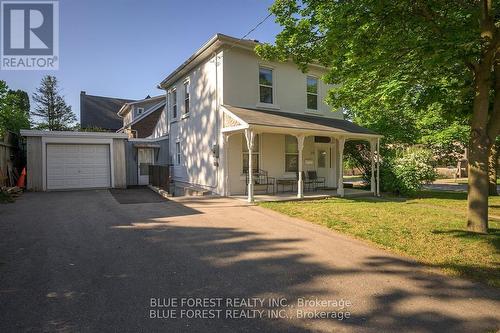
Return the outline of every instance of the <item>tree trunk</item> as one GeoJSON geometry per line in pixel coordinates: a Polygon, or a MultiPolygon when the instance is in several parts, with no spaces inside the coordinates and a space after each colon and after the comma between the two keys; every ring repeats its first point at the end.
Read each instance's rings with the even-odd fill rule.
{"type": "Polygon", "coordinates": [[[488,164],[489,170],[488,172],[489,176],[489,195],[492,196],[496,196],[498,195],[497,186],[497,180],[498,158],[498,144],[494,143],[491,146],[489,153],[489,166],[488,164]]]}
{"type": "Polygon", "coordinates": [[[473,103],[473,113],[471,121],[471,132],[469,144],[468,178],[467,227],[469,231],[480,233],[488,233],[488,161],[490,142],[487,131],[488,118],[490,79],[490,67],[482,64],[475,73],[475,95],[473,103]]]}

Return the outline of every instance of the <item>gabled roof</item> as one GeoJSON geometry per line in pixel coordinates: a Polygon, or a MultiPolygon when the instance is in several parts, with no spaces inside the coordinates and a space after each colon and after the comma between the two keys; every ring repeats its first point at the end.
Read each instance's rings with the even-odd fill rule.
{"type": "Polygon", "coordinates": [[[141,100],[137,100],[131,101],[122,105],[122,107],[118,110],[117,114],[120,116],[124,116],[125,114],[130,108],[132,106],[144,107],[146,109],[145,111],[150,107],[155,105],[165,100],[165,94],[161,95],[160,95],[152,97],[148,96],[147,98],[141,100]]]}
{"type": "Polygon", "coordinates": [[[235,121],[231,126],[238,129],[248,126],[268,127],[292,130],[296,130],[316,132],[328,132],[340,135],[351,135],[380,137],[382,136],[373,131],[355,124],[347,120],[308,115],[281,111],[273,111],[236,107],[228,105],[223,105],[223,109],[228,111],[235,121]]]}
{"type": "Polygon", "coordinates": [[[135,100],[100,96],[88,95],[84,92],[81,92],[80,97],[80,120],[82,128],[97,127],[111,131],[115,131],[121,128],[123,122],[121,117],[117,113],[125,103],[133,102],[135,100]]]}
{"type": "Polygon", "coordinates": [[[259,42],[247,39],[240,39],[218,33],[212,37],[200,48],[183,63],[165,78],[157,87],[165,89],[172,81],[176,81],[178,77],[183,75],[197,64],[223,45],[233,45],[249,49],[253,49],[259,42]]]}
{"type": "Polygon", "coordinates": [[[161,108],[162,110],[166,103],[166,101],[164,99],[153,105],[149,105],[148,108],[145,109],[142,114],[137,117],[132,121],[129,123],[125,125],[128,126],[129,126],[141,121],[143,119],[147,117],[154,112],[160,109],[161,108]]]}
{"type": "MultiPolygon", "coordinates": [[[[200,48],[183,63],[167,76],[157,87],[161,89],[167,89],[169,85],[175,82],[204,60],[213,55],[213,53],[225,46],[229,50],[234,47],[236,47],[240,49],[253,50],[260,42],[256,40],[237,38],[226,35],[225,34],[217,33],[212,37],[200,48]]],[[[314,62],[308,65],[311,66],[321,68],[326,68],[318,63],[314,62]]]]}

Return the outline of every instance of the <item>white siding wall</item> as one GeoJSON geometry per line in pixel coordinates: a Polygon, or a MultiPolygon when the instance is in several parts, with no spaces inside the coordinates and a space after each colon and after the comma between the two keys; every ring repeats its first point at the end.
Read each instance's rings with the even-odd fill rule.
{"type": "Polygon", "coordinates": [[[311,69],[309,73],[303,73],[292,63],[270,63],[262,60],[251,51],[247,51],[234,48],[224,52],[224,104],[243,107],[256,108],[259,101],[259,90],[258,83],[259,65],[269,66],[273,68],[273,78],[275,81],[275,104],[279,105],[279,111],[302,113],[306,113],[306,79],[307,75],[312,75],[318,77],[318,88],[319,92],[318,101],[318,111],[308,113],[327,117],[342,118],[342,113],[337,111],[332,113],[330,106],[323,102],[331,85],[327,85],[319,79],[323,73],[316,69],[311,69]]]}
{"type": "MultiPolygon", "coordinates": [[[[276,96],[275,102],[280,106],[280,111],[302,113],[306,111],[306,75],[298,70],[296,66],[290,63],[284,64],[262,62],[253,52],[234,49],[222,51],[217,54],[218,63],[216,68],[215,57],[211,57],[175,83],[167,87],[167,92],[176,86],[177,92],[177,119],[173,119],[169,100],[151,137],[155,138],[170,134],[170,155],[174,164],[173,171],[173,179],[179,183],[186,183],[206,188],[218,194],[226,194],[224,169],[227,163],[228,176],[232,194],[243,193],[245,180],[242,174],[241,147],[241,134],[231,136],[226,157],[223,137],[220,131],[221,121],[221,114],[216,112],[216,96],[219,104],[226,104],[243,107],[255,108],[259,99],[258,90],[258,72],[259,64],[271,65],[274,69],[276,96]],[[184,98],[183,83],[187,77],[190,82],[190,110],[189,117],[184,117],[184,98]],[[211,151],[213,144],[219,144],[220,160],[215,159],[211,151]],[[181,152],[181,164],[176,164],[176,142],[180,142],[181,152]],[[220,166],[214,166],[214,162],[218,162],[220,166]]],[[[261,168],[269,171],[272,176],[279,177],[284,176],[284,136],[275,134],[263,134],[261,168]]],[[[322,102],[329,87],[319,80],[319,108],[315,114],[328,117],[342,118],[341,112],[330,112],[331,108],[322,102]]],[[[304,158],[315,153],[312,138],[307,138],[304,150],[304,158]]],[[[312,70],[310,74],[320,77],[322,73],[312,70]]]]}
{"type": "MultiPolygon", "coordinates": [[[[173,173],[174,180],[187,183],[206,188],[218,193],[222,185],[218,185],[217,178],[223,179],[222,172],[222,166],[217,168],[214,164],[216,160],[213,155],[211,149],[214,144],[220,144],[222,149],[222,141],[217,119],[216,104],[216,68],[215,57],[212,57],[197,67],[187,75],[168,88],[169,90],[176,86],[177,92],[177,119],[169,119],[172,117],[171,110],[167,112],[170,124],[170,154],[174,162],[173,173]],[[188,77],[190,84],[190,113],[185,117],[184,102],[184,93],[183,84],[188,77]],[[181,152],[181,164],[176,164],[176,142],[180,142],[181,152]]],[[[159,124],[155,131],[155,135],[166,133],[166,123],[163,114],[159,124]]],[[[220,74],[219,81],[219,89],[223,81],[220,74]]],[[[217,69],[221,71],[221,65],[217,69]]]]}

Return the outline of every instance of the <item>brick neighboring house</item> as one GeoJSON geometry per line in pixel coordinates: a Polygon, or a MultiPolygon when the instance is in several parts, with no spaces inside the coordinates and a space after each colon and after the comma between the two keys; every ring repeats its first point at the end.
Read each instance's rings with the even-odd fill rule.
{"type": "Polygon", "coordinates": [[[155,128],[159,121],[166,103],[165,94],[153,97],[148,97],[142,100],[125,103],[117,113],[122,119],[122,125],[117,132],[123,132],[128,134],[129,138],[145,138],[150,137],[153,133],[155,128]]]}
{"type": "Polygon", "coordinates": [[[84,91],[81,91],[80,98],[80,122],[82,128],[99,128],[111,132],[115,132],[123,126],[123,119],[117,114],[124,104],[133,102],[135,100],[101,96],[89,95],[84,91]]]}

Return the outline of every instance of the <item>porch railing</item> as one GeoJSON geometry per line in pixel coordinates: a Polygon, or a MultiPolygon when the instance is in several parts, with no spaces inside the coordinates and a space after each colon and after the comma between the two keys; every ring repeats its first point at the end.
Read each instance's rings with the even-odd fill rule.
{"type": "Polygon", "coordinates": [[[150,165],[149,168],[149,184],[153,186],[168,190],[170,181],[170,167],[167,165],[150,165]]]}

